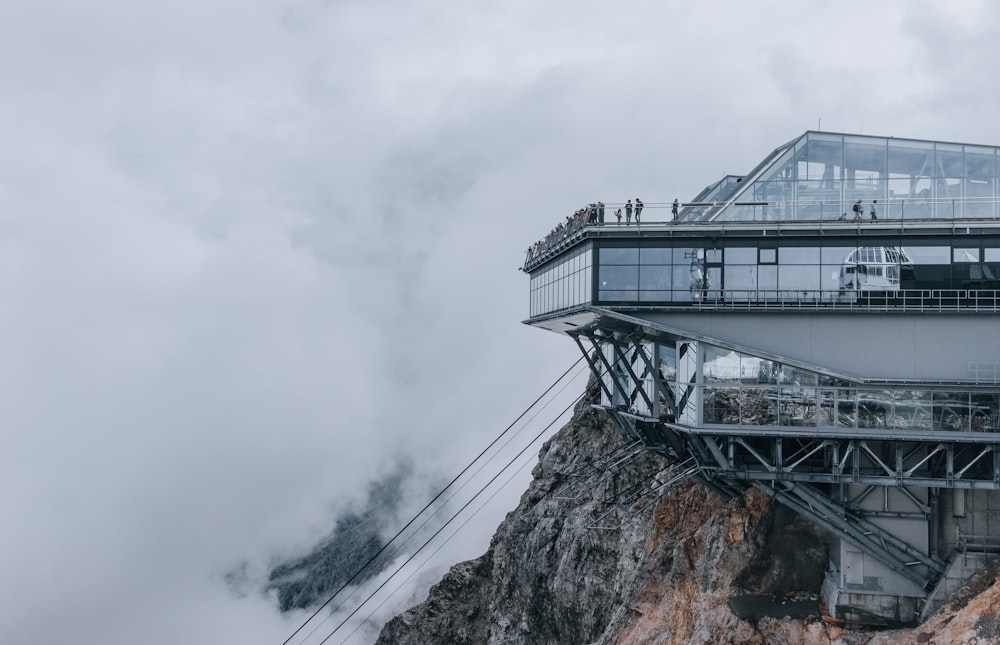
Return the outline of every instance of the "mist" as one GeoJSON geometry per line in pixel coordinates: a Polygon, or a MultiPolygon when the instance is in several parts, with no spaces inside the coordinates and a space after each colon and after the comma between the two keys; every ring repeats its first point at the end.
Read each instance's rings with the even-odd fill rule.
{"type": "MultiPolygon", "coordinates": [[[[519,269],[527,247],[583,204],[641,198],[649,205],[687,199],[726,173],[743,173],[776,146],[810,129],[998,144],[994,61],[1000,59],[999,6],[984,2],[805,3],[775,0],[756,4],[652,2],[443,3],[271,1],[161,4],[11,0],[0,6],[0,418],[0,512],[4,514],[0,638],[4,643],[282,643],[308,613],[282,613],[263,583],[272,564],[307,553],[403,459],[412,464],[411,479],[394,519],[405,522],[579,356],[568,340],[527,327],[528,282],[519,269]]],[[[484,552],[493,530],[526,487],[535,446],[510,482],[420,569],[415,559],[394,582],[412,576],[348,641],[371,643],[381,621],[421,597],[449,565],[484,552]]],[[[393,571],[392,565],[357,591],[363,597],[393,571]]],[[[368,606],[348,626],[368,619],[368,606]]]]}

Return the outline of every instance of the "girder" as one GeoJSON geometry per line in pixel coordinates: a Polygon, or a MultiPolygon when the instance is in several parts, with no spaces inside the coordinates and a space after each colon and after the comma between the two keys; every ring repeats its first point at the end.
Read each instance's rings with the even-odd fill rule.
{"type": "Polygon", "coordinates": [[[907,522],[928,528],[934,519],[930,500],[937,500],[939,489],[1000,490],[1000,434],[860,426],[821,426],[818,416],[815,427],[791,426],[702,425],[690,422],[702,404],[700,374],[689,370],[669,382],[661,371],[655,337],[636,330],[578,329],[571,334],[586,358],[604,396],[604,404],[595,406],[606,410],[622,435],[679,462],[690,462],[701,479],[723,494],[734,495],[755,486],[925,591],[934,587],[946,569],[936,552],[938,538],[932,535],[924,542],[910,543],[906,532],[885,528],[882,523],[907,522]]]}

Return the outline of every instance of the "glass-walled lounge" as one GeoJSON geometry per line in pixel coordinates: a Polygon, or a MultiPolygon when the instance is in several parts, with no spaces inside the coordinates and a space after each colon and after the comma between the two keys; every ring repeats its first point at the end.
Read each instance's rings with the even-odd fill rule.
{"type": "Polygon", "coordinates": [[[552,262],[531,273],[530,284],[530,316],[535,316],[591,302],[592,284],[592,251],[591,244],[587,243],[576,248],[552,262]]]}
{"type": "Polygon", "coordinates": [[[701,389],[702,415],[704,425],[727,425],[905,429],[977,432],[998,431],[998,412],[1000,408],[1000,393],[959,388],[933,388],[914,385],[886,387],[867,386],[782,364],[776,361],[706,344],[702,348],[702,376],[696,387],[701,389]]]}
{"type": "Polygon", "coordinates": [[[897,238],[854,237],[783,240],[685,240],[651,239],[640,245],[620,241],[603,243],[598,250],[597,303],[678,304],[718,300],[743,301],[790,299],[834,302],[874,293],[904,294],[911,292],[951,290],[990,293],[1000,290],[1000,237],[960,237],[944,236],[902,240],[897,238]]]}
{"type": "Polygon", "coordinates": [[[739,184],[739,189],[712,206],[692,206],[681,211],[680,221],[736,221],[892,219],[897,220],[920,219],[998,218],[998,147],[810,131],[775,150],[739,184]]]}
{"type": "Polygon", "coordinates": [[[604,358],[615,374],[605,373],[602,404],[646,416],[670,417],[669,412],[678,406],[676,421],[702,427],[729,426],[907,430],[959,432],[1000,432],[1000,393],[992,386],[982,387],[909,384],[875,385],[855,382],[752,354],[710,344],[681,341],[677,343],[647,342],[642,345],[643,358],[636,348],[617,350],[607,343],[602,343],[604,358]],[[657,402],[656,412],[649,407],[651,400],[657,402]]]}

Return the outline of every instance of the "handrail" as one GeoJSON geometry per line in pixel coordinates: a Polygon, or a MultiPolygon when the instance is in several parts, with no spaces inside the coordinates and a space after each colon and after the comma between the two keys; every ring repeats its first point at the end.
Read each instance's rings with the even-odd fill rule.
{"type": "Polygon", "coordinates": [[[855,199],[808,199],[773,201],[736,201],[728,206],[741,209],[750,216],[732,220],[701,220],[685,215],[694,215],[692,209],[717,207],[727,203],[722,201],[702,202],[687,202],[680,205],[680,214],[676,219],[672,213],[672,202],[644,203],[642,221],[622,224],[613,220],[613,211],[625,204],[616,202],[601,203],[600,209],[594,204],[578,211],[557,226],[544,238],[529,247],[523,267],[533,265],[566,245],[566,241],[578,239],[585,229],[608,230],[612,229],[639,230],[653,226],[737,226],[751,224],[765,224],[769,226],[812,224],[821,227],[832,226],[839,229],[847,225],[894,223],[924,223],[994,222],[1000,220],[1000,197],[935,198],[913,197],[894,197],[878,201],[877,219],[873,221],[868,210],[858,220],[850,210],[855,199]],[[605,214],[604,221],[600,221],[599,214],[602,210],[605,214]]]}
{"type": "MultiPolygon", "coordinates": [[[[767,312],[907,313],[970,314],[1000,314],[1000,290],[914,290],[883,291],[771,290],[716,290],[688,301],[660,301],[635,299],[626,301],[598,301],[598,304],[620,311],[699,311],[756,313],[767,312]]],[[[531,319],[579,307],[583,302],[532,312],[531,319]]],[[[1000,369],[996,364],[984,364],[979,370],[986,378],[993,379],[1000,369]]]]}
{"type": "Polygon", "coordinates": [[[636,306],[643,309],[670,307],[701,310],[760,311],[795,311],[922,312],[926,313],[945,312],[1000,313],[1000,290],[938,289],[903,289],[887,291],[799,290],[708,290],[698,292],[690,302],[644,301],[636,306]]]}

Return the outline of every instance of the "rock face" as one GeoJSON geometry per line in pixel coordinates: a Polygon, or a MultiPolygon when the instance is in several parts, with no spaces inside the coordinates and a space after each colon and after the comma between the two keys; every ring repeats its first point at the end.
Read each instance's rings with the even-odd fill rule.
{"type": "Polygon", "coordinates": [[[361,510],[346,512],[338,517],[330,535],[308,553],[297,558],[276,564],[270,572],[266,589],[275,589],[281,612],[312,607],[323,603],[329,596],[375,556],[373,560],[355,580],[360,583],[379,573],[388,563],[385,557],[376,557],[383,543],[382,532],[385,526],[396,522],[395,516],[401,495],[401,489],[410,471],[408,464],[403,464],[388,476],[369,485],[367,502],[361,510]]]}
{"type": "Polygon", "coordinates": [[[817,598],[828,557],[826,535],[755,490],[733,500],[723,497],[694,477],[678,477],[685,469],[637,446],[628,446],[604,415],[580,404],[572,421],[544,445],[529,488],[500,526],[484,556],[454,566],[430,592],[428,599],[385,624],[377,645],[588,644],[746,643],[781,644],[1000,643],[1000,593],[995,571],[982,573],[963,599],[946,606],[923,626],[910,630],[867,632],[845,630],[822,619],[817,598]]]}

